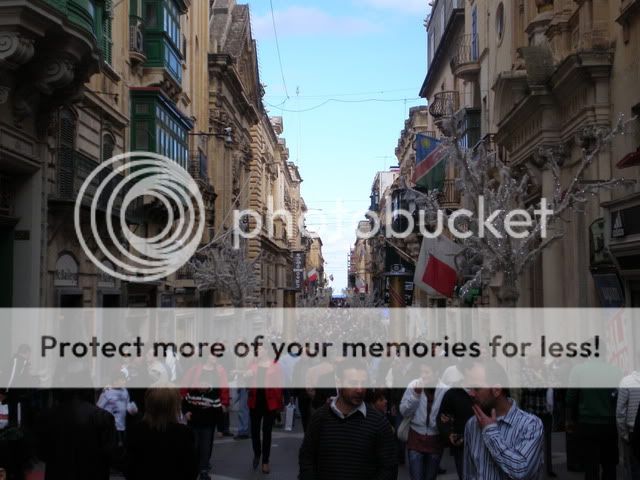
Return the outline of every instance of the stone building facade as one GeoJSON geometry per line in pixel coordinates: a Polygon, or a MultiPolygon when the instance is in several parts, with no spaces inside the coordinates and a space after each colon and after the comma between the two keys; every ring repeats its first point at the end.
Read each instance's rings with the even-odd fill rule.
{"type": "MultiPolygon", "coordinates": [[[[264,214],[269,193],[277,206],[303,213],[299,171],[290,162],[281,129],[270,120],[262,104],[263,89],[259,82],[255,41],[251,37],[248,7],[227,1],[155,0],[31,0],[0,4],[0,265],[0,306],[131,307],[212,306],[217,304],[215,292],[198,292],[188,266],[155,282],[125,282],[104,273],[89,260],[81,247],[74,228],[74,206],[81,184],[95,168],[115,155],[135,151],[148,151],[165,155],[189,171],[198,184],[204,200],[206,226],[202,244],[212,242],[231,227],[233,209],[255,208],[264,214]]],[[[291,250],[302,248],[301,231],[295,227],[290,237],[280,223],[275,239],[247,245],[251,259],[261,255],[259,276],[269,283],[263,284],[261,305],[282,305],[282,291],[291,285],[291,250]]],[[[139,235],[148,237],[159,233],[166,223],[167,213],[156,199],[144,197],[126,208],[126,224],[139,235]]],[[[94,191],[90,192],[79,213],[83,229],[89,223],[88,206],[94,191]]],[[[99,203],[97,223],[102,236],[108,213],[99,203]]],[[[118,271],[117,264],[98,258],[118,271]]],[[[115,251],[114,245],[105,240],[107,249],[115,251]]],[[[122,241],[122,232],[116,230],[117,241],[122,241]]],[[[89,249],[98,251],[96,244],[90,242],[89,249]]],[[[118,207],[111,214],[117,220],[118,207]]]]}
{"type": "MultiPolygon", "coordinates": [[[[263,306],[283,306],[285,290],[292,287],[293,278],[292,251],[302,249],[302,236],[297,219],[303,214],[300,190],[302,179],[296,166],[289,162],[289,152],[282,137],[283,125],[281,117],[270,118],[262,101],[264,91],[259,78],[256,44],[251,33],[250,13],[247,5],[240,5],[228,0],[215,0],[212,5],[211,40],[209,62],[211,77],[209,88],[209,113],[212,122],[221,133],[231,128],[232,138],[223,137],[212,139],[210,152],[216,158],[214,180],[220,192],[216,200],[216,230],[222,234],[233,226],[233,210],[250,210],[262,216],[262,228],[258,236],[247,241],[244,247],[250,260],[258,259],[256,273],[260,279],[260,291],[255,293],[263,306]],[[278,211],[286,211],[291,216],[272,214],[278,211]]],[[[247,229],[253,230],[257,227],[254,219],[248,219],[247,229]]],[[[215,303],[224,303],[224,299],[216,298],[215,303]]]]}
{"type": "MultiPolygon", "coordinates": [[[[17,173],[26,189],[9,180],[3,183],[2,194],[16,223],[7,230],[4,255],[10,268],[5,270],[4,283],[14,288],[4,289],[3,306],[109,306],[174,304],[173,278],[145,286],[115,279],[103,273],[92,264],[81,249],[73,225],[73,207],[81,184],[99,164],[117,154],[134,150],[150,151],[168,155],[185,168],[189,166],[192,140],[189,134],[194,128],[208,130],[208,114],[202,106],[206,96],[207,72],[200,67],[206,60],[208,32],[208,7],[207,3],[178,0],[145,1],[127,0],[118,3],[107,0],[38,0],[3,6],[3,27],[14,43],[2,64],[3,84],[9,88],[1,119],[9,136],[3,136],[0,168],[7,179],[17,173]]],[[[127,223],[151,235],[158,230],[163,218],[154,214],[155,205],[145,200],[138,210],[127,209],[127,223]]],[[[84,204],[79,216],[82,225],[89,220],[84,204]]],[[[106,219],[107,211],[100,207],[100,226],[106,219]]]]}
{"type": "MultiPolygon", "coordinates": [[[[554,188],[552,176],[545,159],[536,154],[540,147],[549,147],[562,161],[563,180],[572,179],[584,148],[588,150],[594,141],[591,126],[612,128],[621,113],[630,119],[640,110],[636,83],[640,74],[640,65],[634,57],[640,33],[640,10],[636,1],[611,2],[604,0],[582,1],[562,0],[509,2],[497,0],[477,0],[473,2],[435,2],[427,24],[429,46],[429,70],[421,93],[429,102],[433,125],[437,125],[442,113],[455,115],[465,130],[465,147],[474,148],[481,142],[510,166],[515,175],[528,173],[531,178],[528,202],[534,202],[542,196],[550,197],[554,188]]],[[[521,278],[520,305],[556,307],[637,305],[640,288],[635,236],[639,234],[630,218],[637,203],[637,187],[630,186],[600,193],[587,201],[583,213],[573,212],[565,228],[565,236],[542,255],[521,278]]],[[[636,121],[628,124],[626,134],[615,139],[610,147],[605,147],[583,177],[584,183],[613,178],[639,178],[637,147],[640,143],[640,124],[636,121]]],[[[499,275],[491,281],[486,303],[493,304],[501,279],[499,275]]]]}

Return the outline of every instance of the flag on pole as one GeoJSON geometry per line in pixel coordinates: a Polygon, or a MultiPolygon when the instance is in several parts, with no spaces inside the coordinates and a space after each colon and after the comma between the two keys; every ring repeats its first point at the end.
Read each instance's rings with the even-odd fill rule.
{"type": "Polygon", "coordinates": [[[443,296],[451,298],[453,295],[457,279],[457,270],[455,264],[455,257],[463,248],[451,240],[441,235],[435,239],[424,238],[422,244],[419,259],[417,263],[414,278],[414,282],[415,286],[434,296],[443,296]]]}
{"type": "Polygon", "coordinates": [[[445,177],[445,151],[440,141],[433,137],[418,133],[415,140],[416,160],[416,164],[412,179],[415,184],[428,189],[442,189],[445,177]]]}
{"type": "Polygon", "coordinates": [[[308,281],[310,282],[314,282],[318,280],[318,273],[316,269],[314,268],[308,272],[308,281]]]}

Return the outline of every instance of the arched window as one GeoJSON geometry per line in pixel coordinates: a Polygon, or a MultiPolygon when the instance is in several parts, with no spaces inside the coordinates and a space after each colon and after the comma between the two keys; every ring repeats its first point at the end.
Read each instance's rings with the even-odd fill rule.
{"type": "Polygon", "coordinates": [[[75,114],[69,109],[62,109],[59,114],[58,145],[58,177],[58,194],[62,197],[73,197],[74,191],[74,152],[77,120],[75,114]]]}
{"type": "Polygon", "coordinates": [[[504,5],[501,1],[497,9],[496,16],[496,26],[497,40],[500,45],[504,34],[505,24],[505,18],[504,5]]]}
{"type": "Polygon", "coordinates": [[[110,160],[114,156],[115,144],[115,140],[114,136],[110,133],[106,133],[103,135],[102,146],[102,150],[101,161],[104,162],[110,160]]]}
{"type": "Polygon", "coordinates": [[[79,268],[78,263],[74,257],[74,256],[66,252],[62,252],[57,259],[55,267],[54,282],[54,286],[72,286],[74,287],[78,285],[78,278],[79,268]]]}

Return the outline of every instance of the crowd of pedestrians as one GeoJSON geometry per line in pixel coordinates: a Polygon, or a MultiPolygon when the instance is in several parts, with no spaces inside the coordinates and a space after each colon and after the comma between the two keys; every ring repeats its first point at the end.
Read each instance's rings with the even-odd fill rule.
{"type": "MultiPolygon", "coordinates": [[[[298,456],[300,480],[396,480],[400,464],[405,464],[411,480],[433,480],[443,473],[441,464],[444,455],[452,455],[457,477],[466,480],[555,478],[551,432],[566,431],[568,467],[583,471],[585,480],[616,479],[621,453],[623,479],[640,479],[640,368],[623,378],[616,368],[595,358],[571,370],[571,383],[585,388],[529,388],[510,391],[505,370],[496,362],[470,359],[446,365],[439,360],[421,361],[364,362],[340,357],[311,359],[287,354],[277,363],[268,355],[227,366],[214,356],[196,364],[184,365],[176,355],[169,355],[165,362],[152,358],[127,364],[113,374],[110,386],[100,391],[92,389],[63,389],[45,398],[44,392],[25,389],[30,374],[29,349],[22,346],[8,364],[9,388],[0,392],[0,463],[10,479],[21,479],[34,462],[44,463],[46,480],[105,479],[116,471],[128,479],[204,480],[211,478],[222,459],[215,454],[215,435],[230,436],[229,408],[237,412],[236,440],[251,439],[253,458],[247,460],[247,468],[270,475],[272,430],[295,405],[305,434],[298,456]],[[619,389],[591,388],[594,374],[620,378],[619,389]],[[153,389],[130,388],[131,381],[146,376],[153,389]],[[405,384],[407,388],[365,388],[382,380],[392,386],[405,384]],[[273,386],[291,384],[307,388],[284,389],[273,386]]],[[[536,385],[550,366],[530,361],[522,370],[526,384],[536,385]]],[[[65,373],[73,385],[90,385],[88,370],[65,373]]]]}

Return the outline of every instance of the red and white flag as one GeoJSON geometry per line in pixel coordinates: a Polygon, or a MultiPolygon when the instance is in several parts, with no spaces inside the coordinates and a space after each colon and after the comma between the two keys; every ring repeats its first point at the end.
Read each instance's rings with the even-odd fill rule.
{"type": "Polygon", "coordinates": [[[423,238],[419,259],[415,269],[414,282],[415,286],[422,289],[430,295],[439,296],[452,297],[454,292],[457,280],[457,272],[455,264],[455,256],[462,250],[462,246],[441,235],[436,238],[423,238]]]}
{"type": "Polygon", "coordinates": [[[318,280],[318,274],[317,269],[314,268],[308,272],[308,281],[310,282],[314,282],[318,280]]]}

